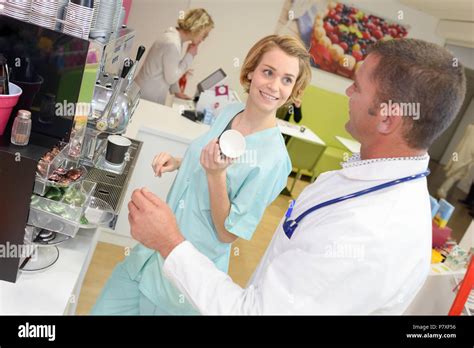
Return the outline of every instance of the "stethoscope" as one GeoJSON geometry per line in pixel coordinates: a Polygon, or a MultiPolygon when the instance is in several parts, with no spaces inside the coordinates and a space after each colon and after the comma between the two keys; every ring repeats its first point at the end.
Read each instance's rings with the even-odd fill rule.
{"type": "Polygon", "coordinates": [[[324,202],[314,206],[301,214],[294,220],[289,220],[290,217],[296,202],[295,199],[291,201],[288,209],[285,215],[285,219],[283,225],[283,229],[287,237],[290,239],[298,226],[298,223],[305,217],[309,214],[317,210],[327,206],[374,192],[380,190],[393,186],[406,182],[426,177],[430,174],[430,170],[426,170],[425,172],[414,175],[401,178],[391,181],[375,186],[353,193],[349,194],[333,199],[324,202]]]}

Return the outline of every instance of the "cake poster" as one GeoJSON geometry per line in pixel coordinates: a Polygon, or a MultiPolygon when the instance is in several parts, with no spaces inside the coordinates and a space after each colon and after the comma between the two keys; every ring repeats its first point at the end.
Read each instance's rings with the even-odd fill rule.
{"type": "Polygon", "coordinates": [[[366,58],[368,47],[379,40],[388,40],[406,37],[408,33],[407,28],[395,22],[376,16],[356,7],[331,1],[324,6],[318,6],[313,25],[310,46],[310,50],[313,60],[312,64],[317,68],[349,78],[353,78],[354,73],[366,58]]]}

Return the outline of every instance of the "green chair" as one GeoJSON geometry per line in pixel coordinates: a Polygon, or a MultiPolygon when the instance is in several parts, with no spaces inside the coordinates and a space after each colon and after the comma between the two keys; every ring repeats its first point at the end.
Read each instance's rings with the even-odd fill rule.
{"type": "MultiPolygon", "coordinates": [[[[341,168],[340,163],[346,159],[351,154],[334,136],[341,136],[346,138],[353,139],[349,133],[345,130],[345,124],[347,123],[349,115],[348,104],[348,97],[344,95],[328,91],[312,85],[309,85],[305,91],[302,101],[302,108],[303,118],[301,123],[318,135],[326,144],[326,148],[315,165],[311,170],[302,170],[302,174],[308,175],[314,178],[318,175],[324,172],[341,168]]],[[[292,161],[298,162],[300,156],[303,161],[306,155],[303,151],[293,153],[292,161]]]]}
{"type": "Polygon", "coordinates": [[[328,171],[340,169],[341,167],[340,163],[346,159],[350,157],[351,153],[347,149],[343,150],[338,148],[332,147],[326,147],[326,148],[320,159],[316,165],[313,169],[313,172],[316,177],[320,174],[328,171]]]}
{"type": "Polygon", "coordinates": [[[292,162],[293,170],[296,171],[296,176],[289,191],[291,195],[297,181],[302,178],[303,172],[312,176],[311,182],[313,182],[317,175],[314,170],[321,156],[325,151],[325,146],[309,142],[292,137],[287,144],[287,149],[292,162]]]}

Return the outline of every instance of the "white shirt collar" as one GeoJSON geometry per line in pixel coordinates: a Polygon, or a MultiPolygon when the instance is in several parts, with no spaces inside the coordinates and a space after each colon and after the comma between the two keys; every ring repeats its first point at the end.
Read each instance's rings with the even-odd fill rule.
{"type": "Polygon", "coordinates": [[[342,170],[342,174],[349,178],[361,180],[376,180],[393,179],[421,173],[427,170],[430,158],[427,153],[421,156],[388,158],[379,158],[375,159],[361,160],[359,152],[355,154],[345,162],[341,162],[342,170]]]}

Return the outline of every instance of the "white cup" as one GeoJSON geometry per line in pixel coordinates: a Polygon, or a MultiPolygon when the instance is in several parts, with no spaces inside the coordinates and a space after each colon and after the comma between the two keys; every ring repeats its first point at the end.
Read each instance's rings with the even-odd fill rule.
{"type": "Polygon", "coordinates": [[[232,159],[236,159],[244,154],[246,148],[246,144],[244,136],[240,132],[231,129],[224,132],[222,134],[219,138],[219,146],[222,153],[227,157],[232,159]]]}

